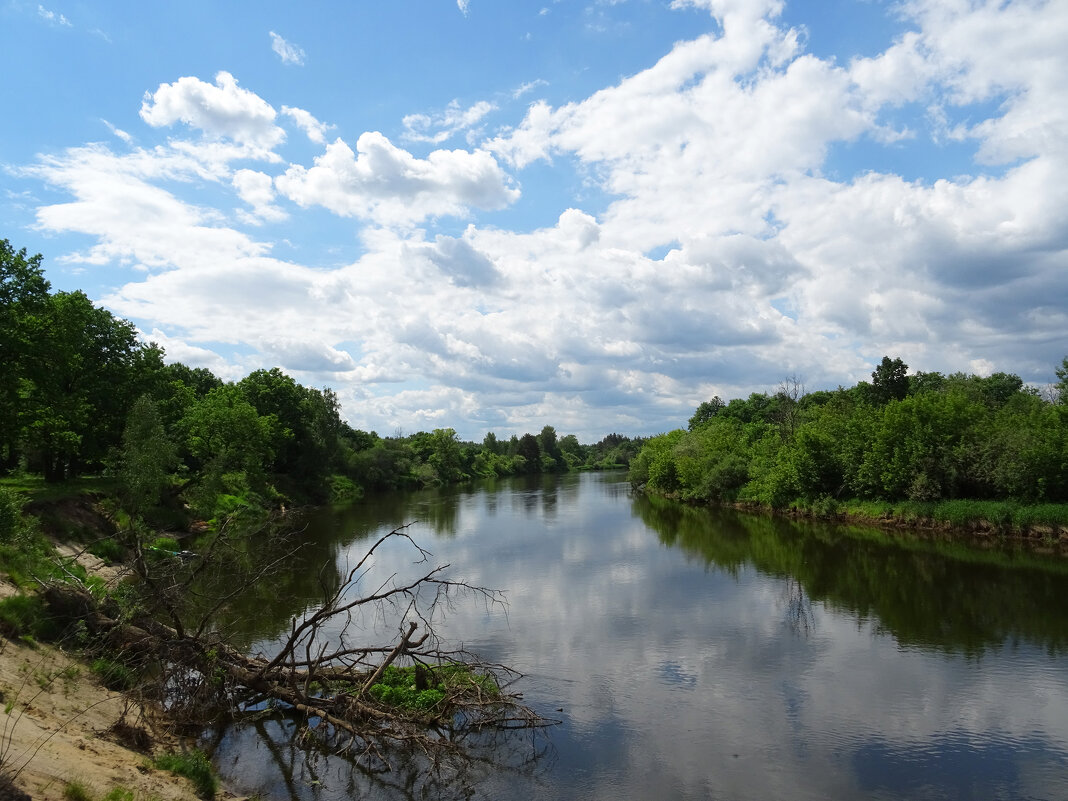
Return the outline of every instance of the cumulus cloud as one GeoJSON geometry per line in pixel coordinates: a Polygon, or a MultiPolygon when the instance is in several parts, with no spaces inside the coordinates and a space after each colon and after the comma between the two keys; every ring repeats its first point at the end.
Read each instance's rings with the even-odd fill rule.
{"type": "Polygon", "coordinates": [[[71,194],[74,200],[38,208],[37,223],[42,230],[84,233],[97,240],[87,251],[71,255],[72,259],[99,266],[113,262],[153,268],[166,268],[195,262],[203,252],[211,252],[213,259],[242,258],[261,254],[265,247],[234,230],[218,225],[223,216],[215,210],[185,203],[173,193],[155,184],[162,180],[190,181],[194,178],[216,180],[220,177],[197,160],[174,152],[140,150],[120,156],[100,144],[72,149],[59,156],[48,157],[23,172],[71,194]]]}
{"type": "MultiPolygon", "coordinates": [[[[185,123],[203,134],[119,155],[97,144],[41,159],[29,172],[73,197],[38,209],[41,230],[88,235],[94,244],[74,257],[93,264],[124,263],[147,271],[107,296],[108,305],[192,346],[224,353],[223,342],[254,350],[236,361],[251,366],[281,365],[334,380],[354,424],[380,430],[449,424],[471,437],[485,430],[536,430],[547,422],[594,439],[609,429],[650,432],[675,427],[709,396],[733,397],[771,388],[787,373],[798,373],[811,389],[864,379],[885,352],[922,369],[1018,370],[1027,378],[1049,374],[1068,326],[1068,86],[1057,77],[1068,73],[1068,8],[1052,2],[954,3],[917,0],[900,5],[905,30],[878,53],[843,61],[808,54],[773,0],[677,0],[674,5],[714,16],[710,33],[676,44],[653,65],[568,104],[535,103],[488,142],[418,157],[377,131],[326,144],[325,126],[303,109],[285,105],[280,112],[325,148],[312,164],[291,164],[274,180],[258,165],[228,166],[241,153],[269,160],[283,136],[272,107],[222,72],[213,85],[184,77],[146,97],[141,116],[153,127],[185,123]],[[291,248],[292,262],[276,257],[274,247],[227,226],[231,214],[178,196],[201,180],[232,191],[248,205],[240,219],[265,225],[284,216],[277,196],[358,222],[359,251],[291,248]],[[538,161],[604,198],[594,210],[574,196],[561,196],[535,230],[507,228],[507,215],[481,216],[518,202],[517,177],[538,161]],[[842,177],[835,159],[844,151],[934,158],[948,135],[975,156],[925,180],[862,167],[842,177]]],[[[433,144],[481,125],[491,109],[457,104],[403,121],[408,138],[433,144]]]]}
{"type": "Polygon", "coordinates": [[[437,235],[434,245],[420,245],[413,248],[414,252],[424,256],[443,273],[459,286],[481,286],[494,283],[501,277],[492,261],[463,239],[437,235]]]}
{"type": "Polygon", "coordinates": [[[141,118],[152,127],[164,127],[180,122],[201,130],[207,137],[219,140],[228,140],[261,152],[269,151],[285,140],[285,131],[275,124],[276,112],[268,103],[254,93],[239,86],[234,76],[221,70],[215,77],[214,86],[194,77],[183,77],[170,84],[163,84],[153,93],[146,93],[140,112],[141,118]]]}
{"type": "Polygon", "coordinates": [[[276,197],[273,186],[273,179],[267,174],[249,169],[237,170],[233,177],[233,185],[243,201],[252,207],[252,214],[243,216],[245,220],[257,224],[268,221],[273,222],[282,220],[288,217],[285,211],[273,204],[276,197]]]}
{"type": "Polygon", "coordinates": [[[305,53],[303,49],[289,42],[272,30],[270,36],[272,49],[279,57],[283,64],[291,64],[303,66],[305,57],[305,53]]]}
{"type": "Polygon", "coordinates": [[[284,369],[315,373],[344,373],[354,369],[356,363],[348,353],[337,349],[326,343],[306,339],[270,338],[259,342],[262,353],[284,369]]]}
{"type": "Polygon", "coordinates": [[[367,132],[358,137],[355,152],[340,139],[329,145],[311,168],[295,164],[275,180],[281,193],[303,207],[318,205],[343,216],[367,218],[383,224],[410,224],[432,216],[463,215],[471,208],[499,209],[514,201],[519,195],[493,157],[487,151],[435,150],[422,160],[394,145],[380,132],[367,132]]]}

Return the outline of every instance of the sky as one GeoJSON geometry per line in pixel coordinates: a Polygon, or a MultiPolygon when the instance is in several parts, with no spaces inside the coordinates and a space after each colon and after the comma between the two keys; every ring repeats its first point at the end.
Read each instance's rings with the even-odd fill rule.
{"type": "Polygon", "coordinates": [[[40,254],[54,290],[82,290],[165,349],[167,360],[204,367],[229,380],[276,365],[306,386],[334,388],[351,425],[385,435],[451,427],[465,440],[554,428],[590,443],[609,433],[650,434],[683,426],[700,401],[773,391],[788,376],[812,391],[865,381],[884,354],[904,359],[912,371],[1014,372],[1039,388],[1050,383],[1068,348],[1068,6],[1065,0],[444,0],[158,3],[0,0],[0,237],[40,254]]]}

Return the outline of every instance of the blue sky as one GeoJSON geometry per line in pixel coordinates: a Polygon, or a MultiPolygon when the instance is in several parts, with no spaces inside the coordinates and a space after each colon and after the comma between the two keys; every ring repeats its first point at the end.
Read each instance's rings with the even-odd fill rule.
{"type": "Polygon", "coordinates": [[[465,438],[537,431],[546,423],[590,441],[610,432],[652,433],[680,426],[701,400],[772,390],[788,375],[817,390],[865,379],[884,354],[902,357],[914,370],[1012,371],[1043,387],[1068,349],[1068,9],[1064,2],[952,0],[674,0],[414,0],[384,4],[0,2],[0,99],[9,116],[0,133],[0,235],[43,256],[56,289],[81,289],[164,346],[169,357],[235,379],[257,368],[279,366],[307,385],[334,387],[352,425],[385,433],[452,426],[465,438]]]}

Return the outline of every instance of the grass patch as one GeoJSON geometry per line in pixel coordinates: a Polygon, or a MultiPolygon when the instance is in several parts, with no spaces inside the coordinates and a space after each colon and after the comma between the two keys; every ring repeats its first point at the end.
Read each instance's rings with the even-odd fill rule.
{"type": "Polygon", "coordinates": [[[1032,506],[1021,506],[1013,511],[1013,524],[1020,528],[1040,527],[1059,528],[1068,528],[1068,504],[1043,504],[1032,506]]]}
{"type": "Polygon", "coordinates": [[[973,527],[983,522],[987,522],[1000,529],[1011,529],[1013,512],[1019,505],[1009,501],[985,501],[961,499],[939,502],[935,507],[933,516],[936,521],[966,528],[973,527]]]}
{"type": "Polygon", "coordinates": [[[88,494],[114,494],[118,483],[114,477],[96,476],[81,477],[58,483],[46,483],[42,476],[17,474],[0,478],[0,487],[8,488],[25,496],[30,501],[55,501],[88,494]]]}
{"type": "Polygon", "coordinates": [[[136,686],[139,679],[136,672],[122,663],[107,657],[98,657],[91,665],[91,671],[100,678],[106,688],[116,691],[124,691],[129,690],[136,686]]]}
{"type": "Polygon", "coordinates": [[[851,515],[873,519],[881,519],[889,517],[893,514],[893,506],[889,503],[884,501],[866,500],[848,500],[842,502],[839,507],[841,511],[851,515]]]}
{"type": "Polygon", "coordinates": [[[63,790],[63,796],[66,801],[95,801],[95,797],[85,783],[79,780],[74,780],[67,783],[63,790]]]}
{"type": "Polygon", "coordinates": [[[392,665],[386,668],[378,682],[369,688],[369,694],[381,703],[397,708],[420,712],[444,711],[449,697],[466,694],[474,694],[495,697],[501,693],[492,676],[475,672],[467,666],[458,664],[425,668],[426,688],[418,689],[416,666],[400,667],[392,665]]]}
{"type": "Polygon", "coordinates": [[[149,547],[155,549],[172,553],[176,553],[181,550],[181,546],[177,540],[171,537],[165,536],[159,536],[154,539],[149,547]]]}
{"type": "MultiPolygon", "coordinates": [[[[96,797],[85,783],[79,780],[74,780],[67,783],[63,790],[63,798],[67,801],[98,801],[96,797]]],[[[134,791],[120,787],[115,787],[105,794],[99,801],[135,801],[134,791]]],[[[152,795],[148,799],[158,799],[160,796],[152,795]]]]}
{"type": "Polygon", "coordinates": [[[0,633],[11,640],[22,639],[26,641],[58,639],[62,633],[62,627],[55,619],[49,616],[42,600],[37,595],[13,595],[0,601],[0,633]]]}
{"type": "Polygon", "coordinates": [[[153,761],[156,767],[190,779],[201,798],[213,799],[218,789],[218,780],[214,773],[210,762],[206,755],[199,749],[193,749],[186,752],[175,752],[159,756],[153,761]]]}
{"type": "Polygon", "coordinates": [[[125,556],[125,550],[114,538],[106,538],[93,543],[88,548],[89,552],[108,563],[113,564],[122,561],[125,556]]]}

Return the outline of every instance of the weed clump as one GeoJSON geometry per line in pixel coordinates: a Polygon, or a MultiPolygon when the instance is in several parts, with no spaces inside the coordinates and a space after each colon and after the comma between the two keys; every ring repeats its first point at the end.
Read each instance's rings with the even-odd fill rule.
{"type": "Polygon", "coordinates": [[[190,779],[201,797],[207,799],[214,798],[218,788],[218,780],[213,770],[209,759],[199,748],[184,752],[175,752],[161,755],[153,761],[156,767],[190,779]]]}

